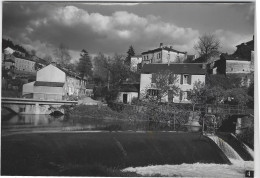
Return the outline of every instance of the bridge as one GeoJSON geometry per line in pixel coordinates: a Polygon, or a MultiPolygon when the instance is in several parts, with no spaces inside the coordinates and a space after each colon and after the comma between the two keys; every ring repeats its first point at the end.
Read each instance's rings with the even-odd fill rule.
{"type": "Polygon", "coordinates": [[[79,102],[77,101],[71,101],[59,100],[61,101],[47,100],[32,99],[24,98],[16,98],[2,97],[1,104],[2,104],[2,108],[6,108],[7,110],[11,110],[16,113],[23,114],[49,114],[55,111],[58,111],[64,114],[64,109],[60,106],[67,105],[75,105],[79,102]]]}

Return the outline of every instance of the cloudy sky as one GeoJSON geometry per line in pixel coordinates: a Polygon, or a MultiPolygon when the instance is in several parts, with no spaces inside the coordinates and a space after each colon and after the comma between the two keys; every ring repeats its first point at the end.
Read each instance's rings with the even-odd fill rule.
{"type": "Polygon", "coordinates": [[[122,4],[118,3],[72,3],[58,2],[54,3],[50,2],[3,2],[3,23],[2,30],[4,38],[8,38],[19,44],[23,45],[27,50],[36,49],[38,57],[43,57],[48,54],[52,54],[54,49],[58,47],[61,43],[69,47],[73,60],[78,60],[81,49],[85,49],[92,55],[102,52],[109,55],[113,55],[114,53],[125,54],[131,44],[134,48],[137,54],[159,46],[160,41],[166,45],[172,45],[174,49],[181,51],[186,51],[190,54],[195,54],[193,47],[200,35],[207,33],[213,33],[221,40],[222,52],[233,53],[239,43],[251,40],[254,33],[254,4],[250,3],[219,3],[215,4],[211,3],[148,3],[126,3],[122,4]]]}

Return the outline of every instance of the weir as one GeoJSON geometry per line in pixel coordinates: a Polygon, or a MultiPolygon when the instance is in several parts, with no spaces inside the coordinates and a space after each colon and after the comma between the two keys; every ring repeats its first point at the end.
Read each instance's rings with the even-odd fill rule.
{"type": "Polygon", "coordinates": [[[243,160],[235,150],[226,142],[222,139],[217,136],[213,135],[211,135],[207,137],[211,138],[210,139],[214,141],[227,157],[231,162],[234,160],[239,161],[243,161],[243,160]]]}

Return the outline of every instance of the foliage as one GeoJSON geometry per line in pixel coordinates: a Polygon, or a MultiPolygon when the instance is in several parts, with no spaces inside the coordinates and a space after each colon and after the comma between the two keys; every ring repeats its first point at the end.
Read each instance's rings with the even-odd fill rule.
{"type": "Polygon", "coordinates": [[[127,52],[127,56],[125,60],[125,64],[128,66],[130,66],[131,62],[131,57],[135,56],[135,52],[132,45],[131,45],[128,50],[127,52]]]}
{"type": "MultiPolygon", "coordinates": [[[[150,99],[154,99],[158,101],[161,101],[162,98],[168,95],[168,92],[171,90],[174,96],[178,94],[179,90],[179,86],[177,84],[179,80],[177,75],[172,73],[171,71],[167,70],[165,71],[160,71],[154,74],[151,75],[153,75],[152,78],[153,81],[151,82],[154,84],[153,88],[156,88],[158,91],[157,96],[156,98],[150,97],[150,99]]],[[[147,88],[145,94],[148,95],[149,95],[149,89],[151,86],[147,88]]]]}
{"type": "Polygon", "coordinates": [[[196,81],[194,84],[193,90],[192,88],[190,91],[189,93],[188,91],[188,100],[190,100],[193,106],[193,111],[194,111],[196,103],[197,104],[204,104],[206,100],[205,96],[206,92],[206,88],[205,83],[200,81],[196,81]]]}
{"type": "Polygon", "coordinates": [[[233,88],[226,91],[226,98],[227,96],[231,98],[231,102],[233,102],[230,104],[235,104],[244,105],[252,99],[252,97],[247,94],[247,89],[245,88],[233,88]]]}
{"type": "Polygon", "coordinates": [[[222,88],[226,90],[229,89],[233,88],[237,88],[241,87],[242,76],[235,74],[230,74],[226,76],[224,75],[207,75],[206,78],[206,83],[211,87],[217,87],[217,86],[222,88]]]}
{"type": "Polygon", "coordinates": [[[101,84],[101,85],[105,83],[106,81],[107,83],[108,77],[108,58],[102,53],[100,53],[96,56],[95,56],[93,61],[94,63],[93,77],[96,84],[101,84]]]}
{"type": "Polygon", "coordinates": [[[54,50],[54,53],[53,53],[56,58],[56,61],[63,66],[65,66],[70,63],[71,57],[69,53],[69,51],[68,47],[67,47],[63,44],[61,43],[58,48],[54,50]]]}
{"type": "Polygon", "coordinates": [[[53,60],[51,55],[44,55],[46,56],[42,59],[45,60],[49,65],[53,60]]]}
{"type": "Polygon", "coordinates": [[[214,104],[218,104],[223,103],[224,100],[226,95],[225,94],[225,90],[221,87],[217,86],[213,86],[215,87],[209,88],[206,90],[207,103],[214,104]]]}
{"type": "Polygon", "coordinates": [[[83,78],[84,76],[88,77],[92,77],[92,64],[89,56],[87,51],[83,49],[81,52],[79,62],[77,68],[79,72],[81,77],[83,78]]]}
{"type": "Polygon", "coordinates": [[[215,35],[211,34],[205,34],[201,36],[200,35],[198,43],[194,45],[194,49],[199,53],[200,57],[202,57],[206,60],[203,62],[209,62],[210,58],[213,57],[217,56],[219,54],[220,42],[216,37],[215,35]]]}
{"type": "Polygon", "coordinates": [[[36,71],[42,68],[42,67],[37,61],[34,65],[34,68],[36,71]]]}
{"type": "Polygon", "coordinates": [[[118,96],[119,90],[119,88],[117,87],[112,87],[114,88],[110,88],[110,89],[106,91],[105,98],[106,102],[108,103],[116,100],[118,96]]]}
{"type": "Polygon", "coordinates": [[[129,67],[127,67],[124,63],[123,56],[115,54],[114,58],[107,64],[107,67],[109,71],[109,84],[110,82],[113,86],[117,87],[119,86],[129,78],[131,73],[129,67]]]}
{"type": "Polygon", "coordinates": [[[5,48],[9,47],[15,50],[19,51],[23,53],[25,53],[26,56],[30,55],[29,54],[27,50],[23,47],[19,45],[13,43],[12,41],[8,39],[6,40],[7,39],[2,39],[2,50],[3,52],[5,48]]]}

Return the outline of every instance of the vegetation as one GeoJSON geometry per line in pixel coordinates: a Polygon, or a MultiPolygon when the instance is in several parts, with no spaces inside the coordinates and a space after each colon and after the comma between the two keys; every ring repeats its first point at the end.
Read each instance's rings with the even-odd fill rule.
{"type": "Polygon", "coordinates": [[[65,66],[70,63],[71,57],[69,53],[69,51],[68,47],[67,47],[63,44],[61,43],[58,48],[55,49],[53,53],[56,58],[57,62],[63,66],[65,66]]]}
{"type": "Polygon", "coordinates": [[[84,78],[84,76],[88,77],[92,77],[93,73],[92,75],[92,64],[89,56],[87,51],[83,49],[81,52],[79,62],[77,68],[77,69],[80,74],[81,78],[84,78]]]}
{"type": "Polygon", "coordinates": [[[131,63],[131,57],[135,56],[135,52],[133,46],[131,45],[128,50],[127,52],[127,56],[125,60],[125,64],[130,67],[131,63]]]}
{"type": "Polygon", "coordinates": [[[215,35],[211,34],[205,34],[201,36],[200,35],[198,43],[194,45],[194,49],[199,53],[199,56],[204,58],[204,62],[210,62],[210,59],[213,57],[217,56],[219,53],[220,43],[219,39],[217,39],[215,35]]]}
{"type": "Polygon", "coordinates": [[[168,70],[165,71],[160,71],[156,73],[152,74],[152,82],[153,86],[148,86],[148,87],[144,93],[145,93],[146,98],[159,101],[160,102],[163,100],[161,99],[168,95],[170,91],[172,95],[172,97],[177,95],[179,92],[179,88],[177,84],[179,80],[177,75],[168,70]],[[150,87],[155,88],[156,88],[157,92],[155,96],[151,96],[154,95],[150,93],[150,87]]]}

